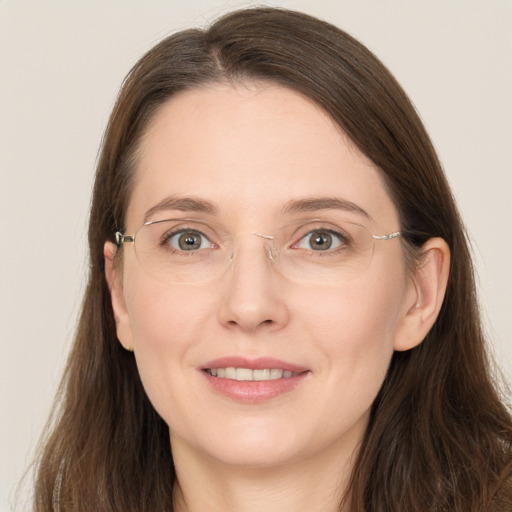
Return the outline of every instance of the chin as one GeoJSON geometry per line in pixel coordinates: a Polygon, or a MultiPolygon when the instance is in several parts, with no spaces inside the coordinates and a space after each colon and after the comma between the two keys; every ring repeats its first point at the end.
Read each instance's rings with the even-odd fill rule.
{"type": "Polygon", "coordinates": [[[245,418],[245,421],[226,421],[225,418],[216,425],[212,422],[206,423],[200,422],[201,425],[208,425],[199,432],[194,433],[189,430],[183,438],[179,433],[171,431],[171,444],[173,451],[184,443],[198,453],[206,454],[208,458],[222,464],[236,467],[257,468],[265,468],[282,466],[295,460],[308,449],[307,437],[301,435],[293,426],[284,425],[283,421],[245,418]]]}
{"type": "Polygon", "coordinates": [[[214,458],[221,464],[249,469],[267,469],[280,467],[295,462],[300,456],[303,451],[300,446],[295,446],[288,443],[276,442],[268,439],[244,439],[224,447],[216,446],[210,455],[214,458]]]}

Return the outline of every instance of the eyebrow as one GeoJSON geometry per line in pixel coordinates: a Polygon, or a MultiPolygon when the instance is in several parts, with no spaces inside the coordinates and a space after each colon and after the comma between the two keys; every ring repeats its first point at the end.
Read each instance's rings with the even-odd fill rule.
{"type": "MultiPolygon", "coordinates": [[[[308,198],[288,201],[283,208],[283,214],[289,214],[290,215],[323,210],[341,210],[356,213],[366,218],[371,219],[370,215],[362,208],[353,202],[343,199],[334,197],[320,197],[318,198],[308,198]]],[[[148,222],[149,218],[160,212],[170,210],[175,210],[187,212],[193,212],[206,213],[214,216],[218,211],[217,207],[212,203],[206,200],[191,196],[181,197],[172,195],[165,198],[157,204],[145,212],[144,217],[144,223],[148,222]]]]}
{"type": "Polygon", "coordinates": [[[148,222],[149,218],[159,212],[169,210],[175,210],[187,212],[195,212],[213,214],[217,213],[217,209],[211,202],[194,197],[180,197],[172,195],[165,198],[157,204],[145,212],[144,217],[144,223],[148,222]]]}
{"type": "Polygon", "coordinates": [[[283,208],[283,214],[294,214],[324,210],[341,210],[356,213],[368,219],[372,218],[363,208],[352,202],[344,199],[333,197],[320,197],[318,198],[309,198],[289,201],[283,208]]]}

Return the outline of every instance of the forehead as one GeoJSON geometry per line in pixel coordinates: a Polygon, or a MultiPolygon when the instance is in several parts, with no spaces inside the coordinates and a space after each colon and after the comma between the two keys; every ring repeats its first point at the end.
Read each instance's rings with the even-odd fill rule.
{"type": "Polygon", "coordinates": [[[244,83],[240,84],[217,84],[179,93],[164,104],[150,122],[141,140],[138,153],[132,195],[127,214],[127,226],[137,227],[142,223],[145,213],[168,196],[200,197],[216,205],[220,214],[230,217],[237,216],[269,221],[290,201],[319,197],[337,197],[354,203],[367,211],[373,219],[382,219],[386,223],[396,221],[396,213],[378,169],[353,144],[328,114],[307,98],[285,87],[264,83],[244,83]]]}

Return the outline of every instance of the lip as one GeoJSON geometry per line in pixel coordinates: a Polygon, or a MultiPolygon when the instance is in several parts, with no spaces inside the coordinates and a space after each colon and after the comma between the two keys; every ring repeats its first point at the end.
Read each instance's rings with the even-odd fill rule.
{"type": "Polygon", "coordinates": [[[210,387],[214,392],[234,401],[249,404],[257,404],[275,399],[292,391],[298,387],[310,373],[310,369],[273,358],[263,357],[255,359],[249,359],[235,356],[216,359],[208,362],[199,369],[210,387]],[[292,377],[263,381],[240,381],[212,376],[204,370],[215,368],[229,368],[227,367],[246,368],[254,370],[272,368],[285,370],[299,374],[292,377]]]}
{"type": "Polygon", "coordinates": [[[229,356],[216,359],[205,363],[201,368],[201,370],[216,368],[225,368],[229,367],[242,368],[247,368],[255,370],[271,368],[281,369],[286,371],[290,371],[294,373],[300,373],[308,371],[309,369],[305,367],[296,365],[288,362],[268,357],[262,357],[255,359],[249,359],[237,356],[229,356]]]}

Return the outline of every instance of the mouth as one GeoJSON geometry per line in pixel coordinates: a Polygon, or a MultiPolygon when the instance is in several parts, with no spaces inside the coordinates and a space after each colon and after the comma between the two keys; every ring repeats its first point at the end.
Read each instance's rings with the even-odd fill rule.
{"type": "Polygon", "coordinates": [[[287,370],[276,368],[255,369],[239,367],[227,367],[225,368],[208,368],[204,369],[205,372],[214,377],[239,381],[254,381],[258,382],[282,379],[287,379],[299,376],[302,372],[294,372],[287,370]]]}
{"type": "Polygon", "coordinates": [[[250,359],[234,356],[221,358],[207,363],[200,369],[205,377],[210,389],[228,399],[248,404],[262,403],[292,392],[304,383],[311,372],[310,369],[277,359],[265,357],[250,359]]]}

